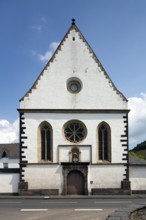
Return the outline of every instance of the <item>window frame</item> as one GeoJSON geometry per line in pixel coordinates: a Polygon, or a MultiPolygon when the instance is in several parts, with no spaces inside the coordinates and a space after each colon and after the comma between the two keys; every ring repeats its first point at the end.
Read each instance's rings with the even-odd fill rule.
{"type": "Polygon", "coordinates": [[[70,93],[75,94],[79,93],[81,90],[83,85],[82,84],[81,80],[80,79],[75,77],[72,77],[68,79],[67,82],[67,89],[70,93]],[[72,90],[72,86],[74,85],[78,88],[74,90],[73,88],[72,90]]]}
{"type": "Polygon", "coordinates": [[[111,162],[111,129],[107,122],[101,122],[98,126],[97,130],[97,134],[98,150],[98,161],[101,162],[111,162]],[[105,150],[107,151],[105,154],[105,150]],[[102,128],[103,127],[105,128],[102,128]],[[100,132],[102,133],[99,133],[100,132]]]}
{"type": "MultiPolygon", "coordinates": [[[[70,143],[75,144],[79,144],[80,142],[84,141],[84,140],[87,136],[87,129],[84,123],[78,120],[71,120],[67,122],[66,122],[63,127],[63,133],[66,140],[70,143]],[[69,137],[67,137],[67,133],[66,129],[68,129],[68,127],[73,125],[76,124],[82,127],[80,128],[83,129],[82,137],[80,138],[78,139],[80,140],[73,140],[69,137]]],[[[70,133],[73,132],[74,137],[75,139],[76,133],[74,132],[77,132],[73,129],[74,131],[70,131],[70,133]]],[[[72,134],[69,135],[72,136],[72,134]]],[[[69,131],[68,132],[69,134],[69,131]]],[[[77,135],[78,137],[78,134],[77,135]]]]}
{"type": "Polygon", "coordinates": [[[52,126],[46,121],[42,121],[44,122],[40,123],[38,130],[38,158],[39,162],[53,162],[53,131],[52,126]],[[44,140],[42,140],[42,132],[46,132],[44,133],[45,137],[44,135],[44,140]],[[41,145],[44,143],[44,146],[41,145]],[[47,132],[49,132],[49,136],[48,134],[47,132]],[[49,140],[49,144],[48,142],[49,140]],[[44,157],[43,155],[44,153],[44,157]]]}

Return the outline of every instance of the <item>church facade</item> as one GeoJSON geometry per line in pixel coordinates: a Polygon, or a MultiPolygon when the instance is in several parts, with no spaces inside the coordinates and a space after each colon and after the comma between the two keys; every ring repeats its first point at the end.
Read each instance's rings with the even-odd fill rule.
{"type": "Polygon", "coordinates": [[[18,109],[20,117],[20,172],[19,195],[31,195],[35,194],[46,195],[63,195],[80,194],[84,195],[95,194],[130,194],[129,170],[128,153],[128,107],[127,100],[121,92],[116,87],[108,75],[88,43],[76,25],[73,18],[71,26],[58,47],[29,91],[24,95],[20,101],[20,108],[18,109]]]}

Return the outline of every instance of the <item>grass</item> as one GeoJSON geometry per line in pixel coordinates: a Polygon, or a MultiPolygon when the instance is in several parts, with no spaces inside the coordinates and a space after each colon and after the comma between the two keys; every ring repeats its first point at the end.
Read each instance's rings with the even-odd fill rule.
{"type": "Polygon", "coordinates": [[[131,151],[130,150],[129,155],[142,159],[146,160],[146,150],[141,150],[139,151],[131,151]]]}

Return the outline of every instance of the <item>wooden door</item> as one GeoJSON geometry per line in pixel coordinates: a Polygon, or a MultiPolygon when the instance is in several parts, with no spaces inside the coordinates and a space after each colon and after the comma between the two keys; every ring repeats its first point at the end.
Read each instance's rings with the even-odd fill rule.
{"type": "Polygon", "coordinates": [[[84,189],[84,178],[83,174],[79,171],[72,171],[68,174],[67,179],[67,194],[72,195],[70,194],[75,195],[83,195],[85,190],[84,189]]]}

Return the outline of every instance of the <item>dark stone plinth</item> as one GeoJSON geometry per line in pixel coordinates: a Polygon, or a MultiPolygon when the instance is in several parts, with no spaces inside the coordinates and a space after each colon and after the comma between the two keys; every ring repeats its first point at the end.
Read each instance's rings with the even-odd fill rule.
{"type": "Polygon", "coordinates": [[[20,191],[23,190],[27,190],[28,188],[28,182],[19,182],[19,183],[18,187],[20,191]]]}
{"type": "Polygon", "coordinates": [[[127,190],[115,188],[105,188],[107,189],[102,188],[98,189],[99,188],[94,188],[91,190],[91,194],[94,195],[130,195],[131,194],[130,190],[127,190]]]}
{"type": "Polygon", "coordinates": [[[23,196],[21,195],[26,196],[48,196],[55,195],[59,195],[59,190],[57,189],[37,189],[35,190],[28,190],[24,191],[26,190],[21,190],[19,194],[19,195],[23,196]]]}
{"type": "Polygon", "coordinates": [[[146,194],[146,190],[132,190],[132,194],[146,194]]]}
{"type": "Polygon", "coordinates": [[[59,189],[28,189],[28,182],[20,182],[19,185],[19,195],[23,196],[27,195],[26,196],[28,195],[33,196],[37,195],[35,196],[45,195],[43,196],[47,195],[45,196],[54,195],[59,195],[59,189]]]}
{"type": "Polygon", "coordinates": [[[121,181],[121,189],[126,190],[130,190],[131,188],[131,182],[128,180],[125,180],[121,181]]]}

